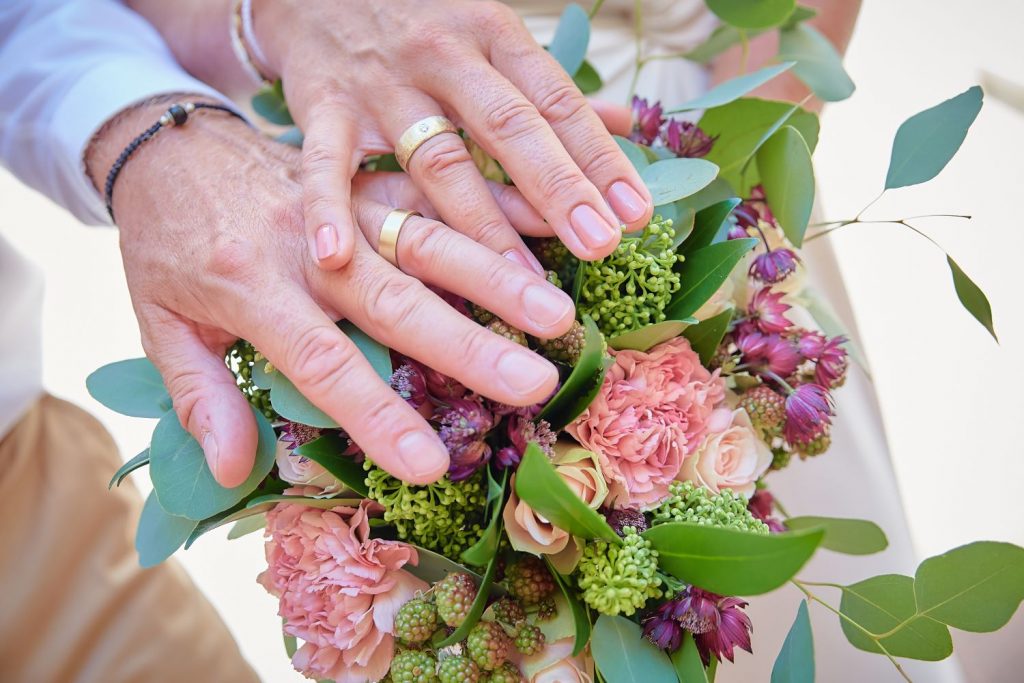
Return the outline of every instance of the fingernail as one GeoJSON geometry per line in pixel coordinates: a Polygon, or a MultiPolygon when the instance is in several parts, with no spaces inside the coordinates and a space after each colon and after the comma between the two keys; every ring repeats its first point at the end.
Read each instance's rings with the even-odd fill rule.
{"type": "Polygon", "coordinates": [[[635,189],[624,181],[615,182],[610,188],[608,199],[612,209],[623,222],[630,223],[641,219],[647,211],[647,203],[635,189]]]}
{"type": "Polygon", "coordinates": [[[607,222],[591,207],[587,205],[579,205],[570,213],[570,221],[574,231],[579,239],[589,248],[595,249],[605,246],[614,240],[618,234],[618,230],[614,228],[607,222]]]}
{"type": "Polygon", "coordinates": [[[497,371],[508,387],[518,394],[525,395],[530,395],[554,377],[554,367],[531,351],[508,351],[500,357],[497,364],[497,371]]]}
{"type": "Polygon", "coordinates": [[[338,235],[336,229],[333,225],[327,224],[320,227],[316,233],[316,253],[318,260],[324,260],[336,254],[338,250],[338,235]]]}
{"type": "Polygon", "coordinates": [[[219,479],[219,448],[213,432],[208,432],[203,436],[202,447],[206,460],[215,479],[219,479]]]}
{"type": "Polygon", "coordinates": [[[544,328],[550,327],[565,319],[570,315],[573,308],[572,300],[563,292],[552,286],[536,285],[530,285],[523,292],[523,304],[526,315],[537,325],[544,328]]]}
{"type": "Polygon", "coordinates": [[[446,470],[449,454],[443,445],[438,439],[419,431],[414,431],[408,433],[400,438],[397,445],[399,458],[405,467],[407,476],[419,479],[430,477],[439,477],[446,470]]]}
{"type": "Polygon", "coordinates": [[[511,249],[502,254],[505,258],[521,266],[541,275],[545,275],[544,269],[532,254],[528,256],[518,249],[511,249]]]}

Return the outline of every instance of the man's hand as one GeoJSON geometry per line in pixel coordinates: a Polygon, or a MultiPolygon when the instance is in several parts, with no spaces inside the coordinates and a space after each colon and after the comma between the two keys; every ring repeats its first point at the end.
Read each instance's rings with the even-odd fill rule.
{"type": "MultiPolygon", "coordinates": [[[[391,473],[414,484],[430,482],[446,472],[449,455],[431,427],[377,376],[355,345],[340,332],[334,321],[344,316],[378,340],[496,400],[521,406],[543,401],[557,385],[557,372],[551,364],[523,347],[491,333],[452,309],[417,280],[389,265],[357,234],[351,263],[341,271],[320,270],[305,248],[297,151],[269,141],[236,120],[215,112],[196,112],[183,127],[165,129],[137,150],[124,167],[113,194],[126,274],[145,349],[164,377],[181,423],[201,443],[214,476],[225,486],[238,485],[250,473],[256,446],[255,419],[223,361],[226,348],[237,338],[247,338],[315,404],[339,423],[372,459],[391,473]]],[[[575,318],[571,299],[538,275],[426,217],[409,222],[398,241],[400,264],[419,278],[465,296],[536,337],[551,338],[566,332],[575,318]]],[[[430,209],[403,175],[358,178],[353,196],[355,212],[365,221],[380,221],[392,207],[430,209]]],[[[132,137],[160,116],[167,105],[153,105],[123,114],[91,145],[88,160],[94,182],[100,185],[114,158],[132,137]]],[[[542,223],[526,202],[512,187],[484,187],[514,223],[542,223]]],[[[380,226],[366,224],[368,234],[375,235],[380,226]]]]}

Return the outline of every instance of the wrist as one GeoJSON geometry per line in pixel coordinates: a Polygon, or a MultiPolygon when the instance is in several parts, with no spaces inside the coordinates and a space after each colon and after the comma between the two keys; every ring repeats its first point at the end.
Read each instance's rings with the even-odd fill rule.
{"type": "Polygon", "coordinates": [[[287,55],[287,50],[296,35],[302,36],[301,31],[290,30],[291,25],[301,14],[301,8],[297,8],[288,0],[251,0],[251,29],[250,51],[253,47],[252,43],[256,43],[263,63],[257,66],[267,71],[265,75],[273,79],[282,78],[287,55]]]}

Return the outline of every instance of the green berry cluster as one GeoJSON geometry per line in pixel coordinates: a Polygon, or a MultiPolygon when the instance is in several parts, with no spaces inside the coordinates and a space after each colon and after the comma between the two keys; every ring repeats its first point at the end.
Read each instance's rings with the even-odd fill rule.
{"type": "Polygon", "coordinates": [[[447,575],[433,586],[433,595],[437,610],[437,616],[448,626],[454,628],[460,627],[470,613],[474,601],[477,595],[477,587],[471,576],[464,572],[454,572],[447,575]]]}
{"type": "Polygon", "coordinates": [[[384,506],[384,520],[394,526],[400,538],[450,557],[457,557],[479,539],[483,531],[481,521],[486,502],[486,496],[481,471],[462,481],[454,482],[446,477],[425,486],[410,485],[392,476],[366,459],[364,463],[369,497],[384,506]]]}
{"type": "Polygon", "coordinates": [[[703,487],[695,485],[691,482],[677,482],[669,484],[670,498],[652,510],[652,525],[668,522],[684,522],[728,528],[759,534],[769,534],[769,529],[767,525],[754,517],[747,508],[747,500],[727,488],[716,494],[703,487]]]}
{"type": "Polygon", "coordinates": [[[657,571],[658,554],[649,542],[637,533],[633,527],[624,527],[621,545],[599,540],[587,544],[578,566],[579,576],[579,587],[582,591],[585,602],[598,612],[610,615],[631,615],[644,606],[648,600],[662,596],[661,581],[657,571]]]}
{"type": "Polygon", "coordinates": [[[578,361],[585,342],[585,330],[581,322],[575,321],[568,332],[557,338],[548,340],[538,340],[538,346],[540,351],[546,358],[572,366],[578,361]]]}
{"type": "Polygon", "coordinates": [[[554,579],[544,562],[534,555],[524,555],[506,567],[505,581],[511,595],[518,600],[525,606],[531,606],[536,605],[546,598],[552,595],[556,587],[554,579]]]}
{"type": "Polygon", "coordinates": [[[406,650],[395,655],[392,661],[389,675],[394,683],[437,683],[438,679],[436,672],[437,662],[431,654],[418,650],[406,650]]]}
{"type": "Polygon", "coordinates": [[[665,309],[680,286],[680,276],[672,269],[681,258],[672,247],[674,235],[671,220],[656,216],[638,237],[624,237],[613,253],[601,260],[588,264],[585,269],[578,304],[579,313],[589,315],[605,335],[613,336],[665,320],[665,309]]]}
{"type": "Polygon", "coordinates": [[[277,418],[270,402],[270,390],[261,389],[253,382],[252,375],[254,366],[258,363],[269,364],[249,342],[243,340],[239,340],[229,348],[225,357],[225,363],[235,376],[237,385],[250,404],[270,420],[277,418]]]}
{"type": "Polygon", "coordinates": [[[545,269],[554,273],[559,286],[567,286],[573,282],[579,261],[558,238],[541,238],[531,241],[532,251],[545,269]]]}
{"type": "Polygon", "coordinates": [[[470,659],[463,655],[452,655],[442,660],[438,670],[438,676],[440,683],[479,683],[482,679],[481,669],[470,659]]]}
{"type": "Polygon", "coordinates": [[[738,403],[738,407],[743,408],[750,417],[752,425],[767,439],[781,435],[785,422],[785,400],[781,395],[765,385],[760,385],[743,393],[738,403]]]}
{"type": "Polygon", "coordinates": [[[793,445],[801,459],[805,459],[808,457],[814,457],[822,454],[830,448],[831,444],[831,439],[830,428],[826,428],[824,432],[814,439],[806,443],[798,443],[793,445]]]}
{"type": "Polygon", "coordinates": [[[414,598],[403,605],[396,614],[394,622],[394,635],[403,643],[407,645],[417,645],[429,639],[439,625],[437,607],[427,599],[421,598],[414,598]]]}

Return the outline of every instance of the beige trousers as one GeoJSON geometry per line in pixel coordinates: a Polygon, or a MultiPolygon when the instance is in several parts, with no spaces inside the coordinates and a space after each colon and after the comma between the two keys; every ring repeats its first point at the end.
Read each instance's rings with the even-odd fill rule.
{"type": "Polygon", "coordinates": [[[121,462],[112,439],[94,418],[68,403],[48,396],[42,398],[0,443],[0,683],[180,683],[250,683],[258,680],[213,608],[173,560],[147,570],[139,568],[132,538],[143,501],[129,480],[107,492],[107,482],[121,462]]]}

